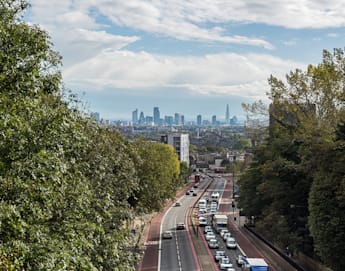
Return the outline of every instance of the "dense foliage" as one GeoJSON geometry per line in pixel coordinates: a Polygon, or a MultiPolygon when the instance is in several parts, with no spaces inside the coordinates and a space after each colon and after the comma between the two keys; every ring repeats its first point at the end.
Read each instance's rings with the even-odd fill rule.
{"type": "Polygon", "coordinates": [[[282,247],[288,246],[297,252],[301,251],[313,257],[315,253],[323,261],[335,270],[344,270],[345,264],[343,260],[345,241],[344,235],[345,221],[342,214],[344,206],[344,133],[345,111],[345,64],[344,51],[340,49],[335,49],[333,54],[324,50],[322,63],[316,66],[310,65],[306,71],[297,70],[286,76],[286,83],[271,76],[269,80],[271,87],[271,92],[269,96],[271,103],[269,110],[270,123],[265,143],[256,148],[254,160],[243,175],[240,181],[241,192],[240,204],[245,214],[255,217],[257,227],[269,238],[282,247]]]}
{"type": "Polygon", "coordinates": [[[0,213],[0,270],[46,271],[51,270],[134,270],[136,253],[131,249],[130,230],[127,222],[139,211],[130,204],[130,199],[136,196],[136,204],[141,207],[140,212],[159,209],[167,198],[171,198],[180,184],[177,178],[179,174],[179,165],[175,153],[167,146],[155,143],[137,145],[126,140],[116,132],[106,128],[97,126],[80,111],[73,95],[68,96],[64,94],[59,67],[62,58],[53,50],[48,35],[37,26],[30,26],[22,22],[18,16],[26,9],[26,1],[0,0],[0,213]],[[158,189],[164,188],[163,193],[150,193],[153,188],[158,189]],[[157,205],[146,205],[153,202],[157,205]]]}

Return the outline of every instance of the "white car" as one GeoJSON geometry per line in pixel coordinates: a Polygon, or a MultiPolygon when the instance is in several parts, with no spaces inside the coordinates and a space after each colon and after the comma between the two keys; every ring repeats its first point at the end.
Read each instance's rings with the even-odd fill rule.
{"type": "Polygon", "coordinates": [[[236,258],[236,262],[239,267],[243,265],[245,263],[246,257],[247,256],[242,255],[238,255],[236,258]]]}
{"type": "Polygon", "coordinates": [[[199,208],[198,212],[199,214],[203,214],[207,213],[207,209],[205,208],[199,208]]]}
{"type": "Polygon", "coordinates": [[[234,238],[230,237],[226,239],[226,247],[231,249],[235,249],[237,246],[237,244],[234,238]]]}
{"type": "Polygon", "coordinates": [[[231,233],[229,232],[225,233],[223,235],[223,240],[226,241],[227,239],[227,238],[231,237],[231,233]]]}
{"type": "Polygon", "coordinates": [[[222,238],[224,234],[230,231],[227,229],[223,229],[220,231],[220,235],[222,238]]]}
{"type": "Polygon", "coordinates": [[[199,217],[199,225],[202,226],[206,226],[207,224],[207,218],[205,217],[199,217]]]}
{"type": "Polygon", "coordinates": [[[208,225],[206,225],[204,229],[204,233],[206,234],[208,232],[213,232],[212,226],[208,225]]]}
{"type": "Polygon", "coordinates": [[[220,261],[220,259],[226,256],[225,253],[225,251],[221,250],[217,251],[216,252],[214,255],[214,258],[216,262],[220,261]]]}
{"type": "Polygon", "coordinates": [[[210,239],[216,239],[215,234],[212,232],[207,232],[205,236],[205,238],[208,242],[210,239]]]}
{"type": "Polygon", "coordinates": [[[173,235],[171,231],[164,231],[162,235],[162,238],[165,239],[172,239],[173,237],[173,235]]]}
{"type": "Polygon", "coordinates": [[[223,257],[220,261],[219,266],[221,270],[227,270],[228,268],[232,268],[233,266],[229,258],[227,257],[223,257]]]}
{"type": "Polygon", "coordinates": [[[217,240],[215,239],[210,239],[208,242],[209,249],[210,248],[212,249],[219,248],[219,245],[217,240]]]}

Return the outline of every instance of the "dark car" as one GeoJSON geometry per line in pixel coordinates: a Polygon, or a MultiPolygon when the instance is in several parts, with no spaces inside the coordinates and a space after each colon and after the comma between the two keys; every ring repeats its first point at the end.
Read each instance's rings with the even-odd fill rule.
{"type": "Polygon", "coordinates": [[[197,196],[197,193],[195,192],[194,191],[192,195],[194,196],[197,196]]]}
{"type": "Polygon", "coordinates": [[[185,224],[182,222],[180,222],[176,224],[176,230],[181,230],[185,229],[185,224]]]}
{"type": "Polygon", "coordinates": [[[185,195],[190,195],[190,192],[188,191],[186,191],[185,195]]]}

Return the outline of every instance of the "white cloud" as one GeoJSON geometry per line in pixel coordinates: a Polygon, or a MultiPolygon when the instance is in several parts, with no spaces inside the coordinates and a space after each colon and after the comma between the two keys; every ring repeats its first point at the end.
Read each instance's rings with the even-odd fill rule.
{"type": "Polygon", "coordinates": [[[98,55],[93,58],[69,68],[64,71],[64,82],[80,89],[93,89],[97,91],[103,91],[111,89],[137,89],[164,88],[168,87],[172,88],[187,89],[201,95],[236,95],[256,99],[264,99],[268,90],[267,79],[271,73],[281,79],[289,71],[298,67],[303,68],[303,64],[284,60],[268,55],[248,54],[244,55],[234,54],[216,54],[199,57],[176,57],[161,55],[155,55],[144,52],[137,53],[128,51],[108,51],[98,55]]]}

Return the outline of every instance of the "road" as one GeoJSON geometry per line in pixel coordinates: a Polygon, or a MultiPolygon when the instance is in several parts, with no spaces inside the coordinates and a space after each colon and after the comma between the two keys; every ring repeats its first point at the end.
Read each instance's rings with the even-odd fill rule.
{"type": "Polygon", "coordinates": [[[192,207],[197,200],[199,193],[202,191],[206,184],[205,182],[201,182],[197,188],[192,188],[193,192],[190,192],[190,195],[184,195],[177,201],[182,205],[178,207],[174,205],[168,209],[162,219],[161,228],[161,237],[163,232],[168,230],[173,232],[173,239],[160,239],[159,262],[159,269],[157,270],[164,271],[199,270],[199,267],[195,251],[191,241],[188,226],[189,220],[187,219],[192,207]],[[176,230],[176,224],[180,222],[184,222],[186,226],[186,230],[176,230]],[[198,195],[193,196],[194,191],[198,195]]]}

